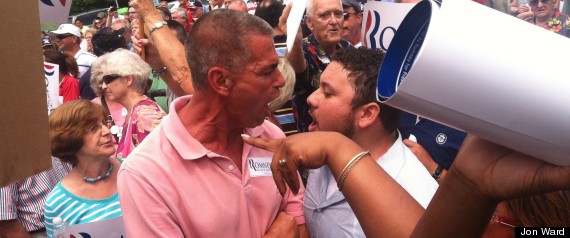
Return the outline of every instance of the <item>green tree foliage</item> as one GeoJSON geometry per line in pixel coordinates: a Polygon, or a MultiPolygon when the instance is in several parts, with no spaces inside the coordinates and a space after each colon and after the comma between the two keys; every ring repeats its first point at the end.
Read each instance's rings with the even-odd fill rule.
{"type": "MultiPolygon", "coordinates": [[[[116,6],[116,4],[115,0],[73,0],[70,12],[71,15],[82,12],[92,10],[92,9],[103,8],[111,6],[116,6]]],[[[125,7],[129,6],[128,5],[129,0],[117,0],[118,3],[120,8],[125,7]]]]}

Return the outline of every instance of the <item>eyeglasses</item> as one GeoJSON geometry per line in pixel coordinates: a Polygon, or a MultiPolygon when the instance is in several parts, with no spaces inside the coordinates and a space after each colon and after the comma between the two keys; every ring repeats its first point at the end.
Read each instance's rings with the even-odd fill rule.
{"type": "Polygon", "coordinates": [[[96,21],[93,23],[97,24],[101,24],[101,22],[100,21],[96,21]]]}
{"type": "Polygon", "coordinates": [[[90,133],[91,132],[96,132],[100,131],[103,127],[103,126],[108,127],[108,126],[111,121],[107,120],[107,121],[104,122],[106,123],[98,123],[94,125],[93,125],[86,130],[86,131],[90,133]]]}
{"type": "Polygon", "coordinates": [[[69,37],[74,36],[73,34],[58,34],[60,35],[56,35],[55,37],[60,40],[62,40],[69,37]]]}
{"type": "Polygon", "coordinates": [[[102,77],[102,81],[106,84],[110,84],[110,83],[123,76],[116,74],[109,74],[111,75],[106,75],[102,77]]]}
{"type": "Polygon", "coordinates": [[[514,219],[501,215],[494,213],[492,217],[490,222],[498,223],[503,225],[508,226],[513,228],[516,227],[516,223],[514,219]]]}
{"type": "Polygon", "coordinates": [[[537,6],[540,1],[543,5],[549,4],[552,1],[550,0],[530,0],[529,3],[530,6],[537,6]]]}
{"type": "Polygon", "coordinates": [[[343,17],[344,13],[340,11],[336,11],[332,12],[328,11],[320,14],[318,14],[318,18],[324,21],[326,21],[330,19],[332,14],[336,19],[339,19],[343,17]]]}
{"type": "Polygon", "coordinates": [[[351,13],[352,15],[357,15],[357,13],[352,13],[343,12],[344,21],[345,20],[346,20],[350,17],[351,13]]]}

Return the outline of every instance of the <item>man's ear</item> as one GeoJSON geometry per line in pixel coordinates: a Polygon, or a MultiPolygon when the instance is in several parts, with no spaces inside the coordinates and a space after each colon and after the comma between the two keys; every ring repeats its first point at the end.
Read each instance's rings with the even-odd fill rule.
{"type": "Polygon", "coordinates": [[[358,23],[358,25],[361,25],[363,20],[363,13],[361,13],[363,12],[359,13],[356,15],[358,23]]]}
{"type": "Polygon", "coordinates": [[[73,44],[74,43],[75,43],[79,44],[79,41],[80,37],[78,37],[74,35],[73,34],[74,40],[73,44]]]}
{"type": "Polygon", "coordinates": [[[307,26],[311,31],[312,33],[313,31],[313,29],[311,17],[307,16],[306,18],[306,22],[307,26]]]}
{"type": "Polygon", "coordinates": [[[233,81],[229,78],[230,73],[226,69],[218,67],[212,67],[208,72],[208,77],[209,87],[214,91],[220,95],[224,96],[228,96],[230,90],[233,85],[233,81]]]}
{"type": "Polygon", "coordinates": [[[378,118],[380,114],[380,107],[377,103],[373,102],[360,106],[357,110],[358,110],[356,114],[357,118],[355,118],[356,125],[360,128],[365,128],[369,127],[378,121],[378,118]]]}

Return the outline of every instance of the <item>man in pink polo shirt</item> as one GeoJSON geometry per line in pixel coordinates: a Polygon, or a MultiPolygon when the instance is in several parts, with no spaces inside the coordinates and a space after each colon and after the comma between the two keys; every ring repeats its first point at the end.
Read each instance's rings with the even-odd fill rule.
{"type": "MultiPolygon", "coordinates": [[[[238,237],[307,236],[302,202],[304,193],[303,189],[295,196],[289,189],[282,197],[273,180],[270,165],[273,153],[244,144],[241,134],[264,138],[284,138],[283,132],[264,118],[268,102],[279,96],[279,88],[285,85],[284,79],[277,68],[279,59],[274,49],[271,27],[261,19],[245,13],[228,10],[218,10],[205,15],[197,21],[186,42],[186,57],[191,70],[194,95],[180,97],[172,103],[170,113],[152,133],[127,157],[119,172],[118,187],[127,235],[132,237],[238,237]]],[[[168,31],[167,27],[158,27],[150,32],[168,31]]]]}

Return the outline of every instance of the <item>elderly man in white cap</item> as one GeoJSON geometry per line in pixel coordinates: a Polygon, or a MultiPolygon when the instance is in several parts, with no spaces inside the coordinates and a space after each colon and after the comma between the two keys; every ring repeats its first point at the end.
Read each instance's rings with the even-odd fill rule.
{"type": "Polygon", "coordinates": [[[78,66],[79,74],[76,78],[80,78],[85,72],[89,70],[92,64],[95,60],[96,56],[92,54],[87,52],[80,47],[81,39],[81,33],[79,28],[72,24],[63,24],[58,27],[58,29],[52,32],[56,40],[55,41],[59,49],[65,53],[73,55],[77,62],[78,66]]]}

